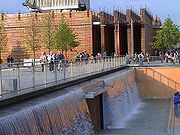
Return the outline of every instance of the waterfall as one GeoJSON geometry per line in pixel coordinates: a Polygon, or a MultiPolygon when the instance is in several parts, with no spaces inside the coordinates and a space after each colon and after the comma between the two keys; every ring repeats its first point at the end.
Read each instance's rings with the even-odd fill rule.
{"type": "Polygon", "coordinates": [[[89,113],[87,105],[85,100],[83,96],[84,94],[82,90],[76,90],[74,91],[68,92],[67,94],[59,96],[55,96],[57,97],[50,99],[52,100],[45,101],[41,103],[20,111],[0,118],[0,135],[90,135],[94,134],[93,131],[92,127],[89,113]]]}
{"type": "Polygon", "coordinates": [[[107,91],[107,93],[103,94],[103,109],[104,115],[103,113],[104,119],[104,128],[123,128],[124,125],[126,121],[130,116],[131,113],[136,109],[140,102],[139,94],[138,93],[138,89],[134,78],[134,74],[135,74],[133,70],[129,70],[121,73],[118,75],[106,80],[106,83],[113,84],[115,87],[115,84],[118,84],[122,86],[116,86],[114,91],[107,91]]]}

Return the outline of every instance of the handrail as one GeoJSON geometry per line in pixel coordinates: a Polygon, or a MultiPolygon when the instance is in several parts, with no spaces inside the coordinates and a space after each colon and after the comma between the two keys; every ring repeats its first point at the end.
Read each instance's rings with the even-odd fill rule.
{"type": "Polygon", "coordinates": [[[1,64],[0,67],[0,98],[4,98],[2,97],[7,94],[16,92],[30,88],[35,88],[39,86],[47,86],[47,84],[55,82],[63,81],[69,79],[76,79],[90,75],[110,70],[121,67],[121,66],[126,65],[124,56],[115,56],[113,57],[105,57],[98,59],[91,60],[85,59],[70,59],[56,60],[52,62],[50,61],[40,61],[26,62],[22,62],[6,64],[1,64]]]}
{"type": "Polygon", "coordinates": [[[169,118],[168,123],[167,132],[170,134],[174,134],[174,127],[175,121],[174,108],[173,99],[171,99],[170,109],[169,114],[169,118]]]}

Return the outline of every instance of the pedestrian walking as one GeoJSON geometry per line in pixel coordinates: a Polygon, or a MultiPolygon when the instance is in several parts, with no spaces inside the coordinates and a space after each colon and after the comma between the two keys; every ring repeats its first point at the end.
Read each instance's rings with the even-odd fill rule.
{"type": "Polygon", "coordinates": [[[148,52],[145,54],[148,65],[150,62],[150,56],[148,52]]]}
{"type": "Polygon", "coordinates": [[[139,61],[139,65],[142,66],[143,66],[144,59],[144,55],[142,51],[138,56],[139,61]]]}
{"type": "Polygon", "coordinates": [[[46,65],[47,61],[47,56],[45,52],[43,52],[40,58],[41,65],[42,69],[42,72],[44,72],[44,69],[46,65]]]}
{"type": "Polygon", "coordinates": [[[65,59],[64,54],[60,53],[62,54],[58,54],[57,58],[58,64],[58,71],[62,71],[63,70],[64,62],[65,62],[64,59],[64,57],[65,59]]]}
{"type": "Polygon", "coordinates": [[[54,55],[52,52],[49,56],[48,54],[48,57],[49,69],[51,72],[54,72],[54,58],[55,60],[54,55]]]}
{"type": "Polygon", "coordinates": [[[7,61],[8,67],[12,66],[12,64],[14,61],[13,57],[10,55],[7,57],[7,61]]]}
{"type": "Polygon", "coordinates": [[[164,55],[162,51],[159,56],[161,61],[161,63],[163,63],[164,57],[164,55]]]}
{"type": "Polygon", "coordinates": [[[126,64],[130,64],[130,57],[126,52],[125,61],[126,59],[126,64]]]}

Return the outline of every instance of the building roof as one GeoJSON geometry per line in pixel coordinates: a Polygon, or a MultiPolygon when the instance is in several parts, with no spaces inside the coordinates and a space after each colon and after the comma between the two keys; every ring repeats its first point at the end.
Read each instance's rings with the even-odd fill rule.
{"type": "Polygon", "coordinates": [[[55,10],[74,10],[72,9],[79,10],[85,10],[90,9],[90,0],[27,0],[22,4],[25,6],[31,11],[38,11],[55,10]]]}

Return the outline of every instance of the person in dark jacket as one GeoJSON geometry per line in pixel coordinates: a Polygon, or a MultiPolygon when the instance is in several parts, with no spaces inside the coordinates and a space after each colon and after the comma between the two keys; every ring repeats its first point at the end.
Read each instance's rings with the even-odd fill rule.
{"type": "Polygon", "coordinates": [[[7,62],[9,67],[13,65],[12,64],[14,61],[13,57],[10,55],[7,57],[7,62]]]}

